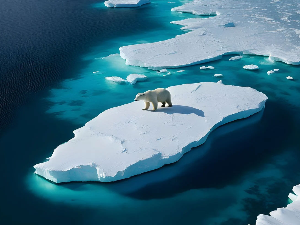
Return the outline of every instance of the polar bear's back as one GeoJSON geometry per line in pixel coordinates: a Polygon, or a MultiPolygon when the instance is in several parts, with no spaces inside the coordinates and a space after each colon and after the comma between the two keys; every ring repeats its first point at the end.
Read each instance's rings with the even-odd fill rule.
{"type": "Polygon", "coordinates": [[[154,92],[155,92],[157,96],[157,101],[160,102],[165,102],[165,101],[170,99],[171,97],[171,96],[169,91],[163,88],[158,88],[153,91],[154,92]]]}

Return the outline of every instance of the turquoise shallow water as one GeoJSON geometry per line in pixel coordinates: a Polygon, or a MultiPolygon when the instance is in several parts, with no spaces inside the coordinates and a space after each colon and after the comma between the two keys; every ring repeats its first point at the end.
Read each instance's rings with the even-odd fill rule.
{"type": "Polygon", "coordinates": [[[9,171],[5,176],[14,175],[3,189],[5,194],[21,201],[5,199],[5,207],[0,208],[12,224],[68,223],[79,224],[210,224],[236,225],[254,223],[256,216],[286,205],[288,201],[287,196],[293,185],[299,184],[299,167],[298,160],[300,156],[299,129],[300,118],[299,114],[300,70],[299,66],[291,66],[283,63],[270,61],[265,57],[245,55],[240,61],[229,61],[230,56],[225,56],[220,60],[204,64],[214,66],[215,70],[200,70],[198,65],[177,69],[168,69],[169,75],[144,68],[126,66],[124,61],[118,54],[118,48],[125,45],[163,40],[182,33],[179,26],[170,24],[171,21],[195,16],[170,12],[170,9],[183,3],[176,0],[171,3],[156,1],[139,9],[106,9],[100,4],[89,5],[93,9],[105,13],[115,10],[122,12],[131,10],[133,14],[146,20],[150,20],[159,25],[157,29],[153,29],[124,33],[118,37],[90,46],[88,52],[80,57],[82,64],[76,65],[78,69],[66,79],[32,98],[18,113],[12,126],[0,141],[1,145],[6,147],[8,153],[0,153],[8,159],[13,159],[18,149],[19,159],[6,160],[4,167],[9,171]],[[43,161],[50,156],[56,146],[72,138],[72,130],[80,127],[106,109],[131,102],[137,93],[156,88],[195,82],[216,82],[221,79],[212,76],[217,73],[223,74],[222,80],[224,84],[250,86],[266,94],[269,98],[264,111],[246,120],[239,121],[223,126],[212,133],[205,144],[192,150],[178,162],[155,171],[114,183],[76,183],[57,185],[49,182],[34,174],[33,165],[43,161]],[[143,73],[149,78],[134,85],[113,83],[104,78],[108,76],[117,76],[125,78],[132,73],[143,73]],[[257,71],[246,71],[242,67],[248,64],[256,64],[261,68],[257,71]],[[11,219],[14,211],[20,212],[23,217],[11,219]],[[279,71],[267,76],[267,71],[277,68],[279,71]],[[287,80],[285,76],[294,76],[294,81],[287,80]]]}

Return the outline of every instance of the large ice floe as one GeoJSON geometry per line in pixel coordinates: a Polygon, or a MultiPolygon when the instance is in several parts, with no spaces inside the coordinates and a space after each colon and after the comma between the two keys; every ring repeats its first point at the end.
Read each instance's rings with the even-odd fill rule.
{"type": "Polygon", "coordinates": [[[205,83],[186,84],[167,88],[172,96],[173,107],[160,107],[155,111],[148,111],[142,110],[144,102],[134,102],[106,110],[80,128],[74,131],[75,137],[56,148],[50,158],[45,162],[35,165],[35,173],[44,177],[56,183],[76,181],[96,181],[109,182],[123,179],[159,168],[166,164],[172,163],[178,160],[193,147],[203,144],[211,132],[218,127],[232,121],[245,118],[260,111],[264,108],[267,96],[249,87],[244,87],[225,85],[220,82],[216,83],[204,82],[205,83]]]}
{"type": "Polygon", "coordinates": [[[150,0],[107,0],[109,1],[105,1],[104,3],[106,7],[138,7],[142,5],[150,3],[150,0]]]}
{"type": "Polygon", "coordinates": [[[140,44],[121,47],[120,50],[121,57],[125,59],[127,64],[132,65],[156,69],[178,67],[196,64],[218,59],[223,55],[236,53],[241,54],[253,54],[257,55],[268,56],[273,60],[281,61],[290,64],[299,65],[300,61],[300,40],[299,35],[300,25],[299,14],[296,13],[300,6],[299,0],[263,0],[259,1],[247,0],[228,0],[224,1],[216,0],[197,0],[172,9],[172,11],[192,13],[196,15],[215,15],[214,17],[206,18],[191,18],[171,23],[182,25],[182,29],[191,31],[170,39],[153,43],[140,44]]]}
{"type": "Polygon", "coordinates": [[[257,217],[256,224],[257,225],[299,225],[300,223],[300,184],[298,185],[293,187],[293,192],[295,193],[291,193],[290,192],[289,197],[293,202],[288,205],[284,208],[278,208],[277,210],[270,212],[270,215],[265,215],[261,214],[257,217]]]}

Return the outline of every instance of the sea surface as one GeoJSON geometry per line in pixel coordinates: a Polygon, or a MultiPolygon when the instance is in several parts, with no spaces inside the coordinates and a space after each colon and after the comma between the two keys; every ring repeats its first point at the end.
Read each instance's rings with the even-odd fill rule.
{"type": "Polygon", "coordinates": [[[85,0],[0,0],[0,215],[0,224],[101,224],[105,225],[126,224],[160,225],[164,224],[231,225],[254,224],[258,214],[264,214],[288,204],[288,195],[293,186],[300,183],[300,113],[300,67],[272,61],[265,57],[246,55],[240,60],[229,61],[230,56],[225,56],[220,60],[204,64],[214,66],[215,70],[200,70],[198,65],[168,70],[170,74],[137,67],[127,66],[119,54],[119,46],[164,40],[183,33],[179,25],[169,24],[173,21],[197,16],[184,13],[171,12],[170,9],[187,1],[174,0],[170,1],[155,0],[150,4],[134,9],[111,9],[103,7],[103,1],[85,0]],[[33,165],[45,161],[57,146],[74,137],[72,131],[80,127],[106,109],[131,102],[137,93],[156,88],[195,82],[216,82],[221,79],[226,84],[252,87],[266,94],[268,98],[265,110],[247,119],[230,123],[215,130],[203,145],[193,149],[177,162],[154,171],[113,183],[84,183],[54,184],[34,174],[33,165]],[[146,74],[148,79],[135,85],[119,84],[106,80],[107,75],[125,78],[132,73],[146,74]],[[242,67],[248,64],[256,64],[261,68],[257,71],[246,71],[242,67]],[[280,70],[268,76],[267,71],[276,68],[280,70]],[[217,73],[223,74],[222,78],[213,77],[217,73]],[[287,76],[295,77],[293,81],[287,80],[287,76]]]}

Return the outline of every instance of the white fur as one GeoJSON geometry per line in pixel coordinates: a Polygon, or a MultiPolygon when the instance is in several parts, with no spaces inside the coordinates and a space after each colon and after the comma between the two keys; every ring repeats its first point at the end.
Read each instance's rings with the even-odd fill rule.
{"type": "Polygon", "coordinates": [[[161,88],[157,88],[159,89],[151,90],[147,91],[143,93],[138,93],[136,96],[135,101],[144,100],[146,105],[144,110],[147,110],[149,107],[151,102],[153,106],[153,110],[156,110],[157,108],[158,102],[159,102],[163,103],[163,107],[165,102],[166,104],[167,102],[169,107],[173,106],[172,105],[171,100],[171,95],[169,91],[165,89],[161,88]]]}

